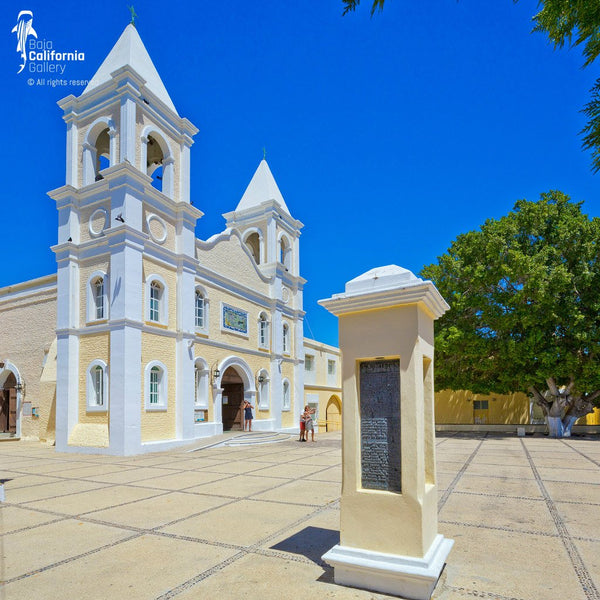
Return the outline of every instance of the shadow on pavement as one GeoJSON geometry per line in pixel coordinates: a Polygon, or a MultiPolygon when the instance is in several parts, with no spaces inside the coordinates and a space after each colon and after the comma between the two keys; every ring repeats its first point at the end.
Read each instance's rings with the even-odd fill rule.
{"type": "Polygon", "coordinates": [[[272,549],[287,552],[304,556],[313,562],[323,567],[328,566],[321,560],[321,556],[331,549],[334,545],[339,544],[339,531],[310,526],[285,539],[270,548],[272,549]]]}

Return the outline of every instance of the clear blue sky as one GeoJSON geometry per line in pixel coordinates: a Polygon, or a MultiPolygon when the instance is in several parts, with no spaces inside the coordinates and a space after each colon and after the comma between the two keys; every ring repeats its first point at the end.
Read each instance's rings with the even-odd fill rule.
{"type": "MultiPolygon", "coordinates": [[[[387,0],[385,10],[370,20],[368,0],[356,13],[342,17],[342,0],[181,1],[168,3],[153,1],[135,3],[138,30],[179,112],[201,129],[192,148],[192,199],[204,213],[196,233],[202,240],[224,229],[222,214],[234,209],[267,148],[268,161],[293,216],[306,224],[301,239],[301,273],[308,281],[305,288],[306,335],[337,345],[337,321],[316,303],[343,290],[345,282],[375,266],[396,264],[416,272],[444,252],[457,234],[479,227],[486,218],[506,215],[518,198],[536,199],[541,192],[556,188],[585,203],[586,213],[598,216],[598,176],[591,175],[589,155],[582,152],[579,132],[585,123],[580,111],[598,74],[598,65],[583,69],[579,50],[554,51],[543,34],[530,34],[536,0],[435,0],[431,2],[387,0]]],[[[128,1],[105,0],[100,3],[7,0],[2,4],[0,46],[2,85],[0,106],[3,117],[2,216],[0,287],[55,272],[55,261],[49,246],[56,243],[56,209],[46,192],[64,184],[65,127],[56,101],[69,94],[79,95],[83,87],[28,86],[29,73],[16,74],[20,63],[13,28],[20,10],[31,9],[38,39],[51,40],[56,51],[85,51],[85,61],[68,64],[65,79],[90,79],[129,21],[128,1]]]]}

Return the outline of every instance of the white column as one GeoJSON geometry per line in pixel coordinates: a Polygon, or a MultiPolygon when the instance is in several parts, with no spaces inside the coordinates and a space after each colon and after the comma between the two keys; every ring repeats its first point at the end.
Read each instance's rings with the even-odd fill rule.
{"type": "Polygon", "coordinates": [[[179,190],[179,201],[190,203],[190,147],[183,143],[180,146],[179,190]]]}
{"type": "Polygon", "coordinates": [[[168,197],[172,199],[177,200],[174,196],[174,160],[171,156],[163,159],[163,187],[162,192],[168,197]]]}
{"type": "Polygon", "coordinates": [[[95,180],[96,170],[97,152],[96,147],[86,142],[82,145],[83,151],[83,187],[92,184],[95,180]]]}
{"type": "Polygon", "coordinates": [[[66,450],[70,433],[78,421],[79,395],[79,340],[75,329],[79,328],[79,270],[71,251],[67,250],[57,256],[57,364],[56,415],[56,444],[59,451],[66,450]]]}
{"type": "Polygon", "coordinates": [[[335,583],[363,588],[416,600],[429,600],[454,541],[438,533],[433,420],[433,320],[443,315],[449,307],[431,282],[421,280],[408,271],[395,265],[374,269],[347,283],[345,292],[320,303],[339,318],[343,389],[343,478],[340,511],[340,542],[324,555],[323,559],[333,566],[335,583]]]}
{"type": "Polygon", "coordinates": [[[78,148],[78,130],[77,125],[73,122],[68,122],[67,127],[66,150],[66,184],[75,187],[79,187],[78,182],[78,162],[77,158],[78,148]]]}
{"type": "Polygon", "coordinates": [[[278,259],[277,229],[275,220],[273,217],[269,217],[267,224],[266,241],[267,248],[266,263],[275,263],[278,259]]]}
{"type": "Polygon", "coordinates": [[[141,391],[143,383],[143,372],[140,359],[141,355],[141,330],[130,327],[123,327],[111,331],[110,338],[111,349],[110,356],[110,394],[109,398],[110,424],[110,450],[112,454],[129,455],[139,453],[141,448],[141,409],[143,400],[141,391]]]}
{"type": "Polygon", "coordinates": [[[193,343],[195,336],[194,304],[195,300],[195,271],[189,266],[185,266],[178,271],[177,294],[177,328],[179,336],[176,345],[177,378],[176,385],[176,430],[177,439],[192,439],[194,435],[195,375],[194,368],[193,343]]]}
{"type": "Polygon", "coordinates": [[[142,342],[141,324],[142,320],[143,294],[142,245],[136,238],[135,232],[125,230],[110,239],[111,255],[110,273],[111,301],[110,322],[111,326],[110,343],[110,405],[110,431],[109,436],[111,453],[127,455],[138,453],[141,447],[141,417],[143,378],[143,370],[141,362],[142,342]]]}
{"type": "MultiPolygon", "coordinates": [[[[124,97],[121,102],[120,117],[121,126],[120,131],[120,162],[128,161],[131,165],[135,166],[135,143],[136,121],[136,106],[134,100],[130,98],[124,97]]],[[[147,172],[144,168],[143,173],[147,172]]]]}
{"type": "MultiPolygon", "coordinates": [[[[213,390],[213,409],[215,429],[215,434],[219,434],[223,432],[222,415],[222,398],[223,388],[217,387],[211,381],[211,385],[213,390]]],[[[212,378],[212,372],[211,375],[212,378]]]]}
{"type": "Polygon", "coordinates": [[[79,393],[79,340],[76,335],[64,334],[57,334],[57,372],[56,395],[56,451],[63,452],[67,450],[69,436],[73,428],[78,423],[79,393]]]}

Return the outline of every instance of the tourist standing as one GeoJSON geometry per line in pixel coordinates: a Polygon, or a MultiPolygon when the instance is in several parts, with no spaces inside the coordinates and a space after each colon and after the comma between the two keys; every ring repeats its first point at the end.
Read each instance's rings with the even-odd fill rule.
{"type": "Polygon", "coordinates": [[[312,438],[311,442],[315,442],[314,435],[314,424],[312,416],[317,410],[306,405],[304,410],[305,428],[305,438],[308,442],[308,434],[310,431],[312,438]]]}
{"type": "Polygon", "coordinates": [[[246,400],[244,400],[244,431],[251,431],[252,425],[252,421],[253,417],[252,412],[253,406],[246,400]]]}

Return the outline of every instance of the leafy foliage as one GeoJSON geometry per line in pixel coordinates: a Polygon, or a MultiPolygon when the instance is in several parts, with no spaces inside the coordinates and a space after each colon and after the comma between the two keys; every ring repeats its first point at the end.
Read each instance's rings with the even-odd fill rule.
{"type": "Polygon", "coordinates": [[[478,230],[460,235],[437,263],[424,267],[420,276],[432,279],[452,308],[436,324],[436,387],[440,389],[468,389],[477,393],[526,391],[532,385],[542,387],[549,376],[564,382],[574,377],[578,389],[583,390],[600,388],[600,233],[600,218],[591,219],[581,211],[582,203],[573,203],[563,192],[549,191],[536,202],[519,200],[509,214],[497,220],[490,219],[478,230]]]}
{"type": "MultiPolygon", "coordinates": [[[[532,18],[535,24],[533,31],[545,33],[554,44],[555,48],[583,45],[584,66],[590,65],[600,54],[600,2],[596,0],[539,0],[538,5],[543,8],[532,18]]],[[[583,149],[592,152],[592,172],[600,172],[600,79],[599,77],[590,92],[591,98],[582,111],[589,120],[580,133],[583,135],[583,149]]],[[[355,11],[361,0],[343,0],[344,7],[343,14],[355,11]]],[[[371,16],[378,10],[382,10],[385,0],[373,0],[371,16]]]]}
{"type": "MultiPolygon", "coordinates": [[[[343,16],[349,12],[355,11],[359,4],[360,4],[360,0],[343,0],[344,6],[343,16]]],[[[373,4],[371,10],[371,17],[378,9],[382,11],[384,4],[385,0],[373,0],[373,4]]]]}
{"type": "MultiPolygon", "coordinates": [[[[542,0],[538,3],[544,8],[533,18],[535,24],[534,31],[546,33],[556,48],[561,48],[566,44],[570,46],[583,45],[584,66],[590,65],[600,54],[600,3],[596,0],[542,0]]],[[[581,133],[584,135],[583,142],[583,149],[592,151],[592,170],[597,173],[600,169],[600,77],[591,90],[591,99],[582,111],[589,120],[581,133]]]]}
{"type": "Polygon", "coordinates": [[[541,0],[538,4],[544,7],[533,19],[535,23],[534,31],[545,32],[556,47],[562,48],[566,43],[571,46],[584,45],[583,55],[586,59],[584,66],[591,64],[600,54],[600,3],[594,0],[541,0]]]}

